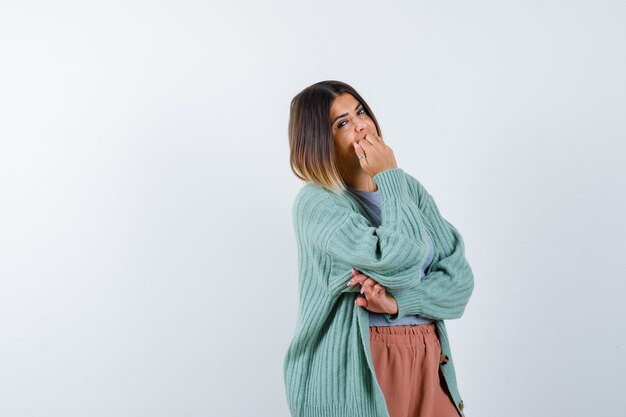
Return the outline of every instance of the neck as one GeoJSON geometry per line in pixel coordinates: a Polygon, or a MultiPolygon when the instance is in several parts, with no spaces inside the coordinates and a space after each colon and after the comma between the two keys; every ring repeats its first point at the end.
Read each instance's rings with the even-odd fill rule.
{"type": "Polygon", "coordinates": [[[343,180],[347,185],[360,191],[373,192],[378,190],[378,187],[371,177],[364,171],[360,168],[351,172],[344,174],[343,180]]]}

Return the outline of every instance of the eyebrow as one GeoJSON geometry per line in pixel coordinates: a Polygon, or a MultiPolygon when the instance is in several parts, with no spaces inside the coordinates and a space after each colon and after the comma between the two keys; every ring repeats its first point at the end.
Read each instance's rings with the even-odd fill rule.
{"type": "MultiPolygon", "coordinates": [[[[334,124],[336,120],[337,120],[348,115],[348,113],[344,113],[336,117],[335,118],[331,123],[332,124],[334,124]]],[[[354,110],[356,111],[362,104],[360,103],[358,103],[354,110]]]]}

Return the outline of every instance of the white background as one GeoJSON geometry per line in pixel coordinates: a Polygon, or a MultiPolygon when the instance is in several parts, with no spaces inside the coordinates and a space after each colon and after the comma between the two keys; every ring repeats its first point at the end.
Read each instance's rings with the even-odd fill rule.
{"type": "Polygon", "coordinates": [[[290,171],[287,126],[290,99],[309,84],[326,79],[338,79],[354,86],[370,104],[402,169],[419,179],[433,196],[444,216],[461,231],[475,276],[475,291],[462,318],[448,323],[460,390],[469,417],[618,415],[623,410],[625,253],[626,61],[626,4],[621,1],[326,2],[232,1],[1,2],[0,13],[0,417],[288,416],[282,376],[283,358],[294,331],[297,309],[297,251],[291,220],[292,201],[301,184],[290,171]]]}

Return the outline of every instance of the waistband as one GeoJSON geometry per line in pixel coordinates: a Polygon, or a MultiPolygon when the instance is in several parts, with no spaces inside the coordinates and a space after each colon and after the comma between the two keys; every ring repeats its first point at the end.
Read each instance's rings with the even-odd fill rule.
{"type": "Polygon", "coordinates": [[[376,334],[385,335],[409,335],[413,334],[417,335],[436,334],[435,323],[424,323],[426,324],[412,325],[386,326],[370,326],[370,335],[376,334]]]}
{"type": "Polygon", "coordinates": [[[416,325],[386,326],[370,326],[370,342],[383,342],[387,345],[411,345],[416,346],[420,345],[438,343],[438,337],[436,333],[435,323],[426,323],[428,324],[416,325]]]}

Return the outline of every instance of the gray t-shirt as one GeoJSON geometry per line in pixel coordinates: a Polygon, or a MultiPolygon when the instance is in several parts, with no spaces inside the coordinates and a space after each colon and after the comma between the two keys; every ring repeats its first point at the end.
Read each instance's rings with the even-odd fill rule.
{"type": "MultiPolygon", "coordinates": [[[[379,191],[369,192],[360,190],[347,186],[348,191],[361,205],[367,213],[373,226],[378,227],[381,222],[380,197],[379,191]]],[[[369,326],[385,326],[408,325],[421,324],[433,322],[433,320],[428,318],[417,315],[407,315],[392,323],[388,322],[384,314],[380,313],[376,313],[369,311],[369,326]]],[[[429,254],[421,270],[421,277],[425,277],[425,271],[433,260],[434,256],[434,249],[432,239],[426,231],[426,238],[429,249],[429,254]]],[[[389,294],[393,295],[393,292],[388,290],[389,294]]]]}

